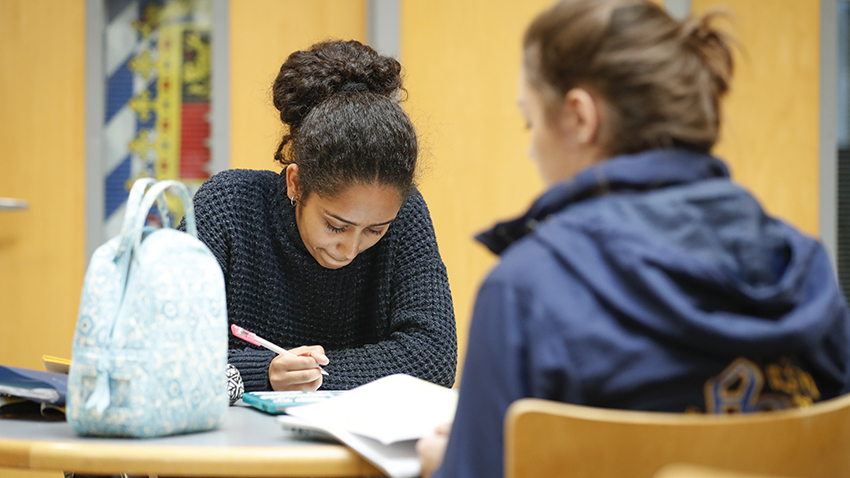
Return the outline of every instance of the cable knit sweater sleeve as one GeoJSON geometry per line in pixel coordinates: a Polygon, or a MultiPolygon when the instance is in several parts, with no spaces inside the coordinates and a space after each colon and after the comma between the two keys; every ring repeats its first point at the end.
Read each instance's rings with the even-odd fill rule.
{"type": "Polygon", "coordinates": [[[393,254],[389,304],[389,326],[384,340],[359,347],[328,351],[330,377],[325,377],[322,389],[347,389],[395,373],[404,373],[445,386],[453,386],[457,360],[456,326],[450,290],[445,266],[440,256],[429,211],[420,193],[416,192],[406,202],[393,226],[393,234],[388,245],[393,254]]]}

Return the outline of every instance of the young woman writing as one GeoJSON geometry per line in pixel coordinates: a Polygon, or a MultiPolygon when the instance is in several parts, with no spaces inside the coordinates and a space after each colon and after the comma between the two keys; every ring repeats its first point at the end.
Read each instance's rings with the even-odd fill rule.
{"type": "Polygon", "coordinates": [[[247,390],[270,390],[348,389],[393,373],[405,373],[448,387],[454,382],[456,362],[456,331],[450,290],[426,204],[414,184],[418,150],[415,129],[397,101],[403,91],[399,62],[355,41],[328,41],[291,54],[281,67],[273,86],[273,100],[286,130],[274,158],[285,168],[280,174],[269,171],[227,170],[209,179],[196,193],[194,200],[199,237],[213,251],[225,275],[229,321],[291,351],[295,356],[275,353],[231,336],[229,360],[247,390]],[[322,376],[319,365],[329,373],[322,376]]]}

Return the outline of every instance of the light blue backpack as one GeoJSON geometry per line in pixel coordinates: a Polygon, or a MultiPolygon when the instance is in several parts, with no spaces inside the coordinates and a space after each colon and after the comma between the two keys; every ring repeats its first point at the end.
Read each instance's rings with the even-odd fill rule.
{"type": "Polygon", "coordinates": [[[226,374],[228,339],[224,278],[218,263],[207,247],[198,240],[191,197],[185,186],[177,181],[156,181],[141,178],[133,186],[128,201],[121,235],[110,240],[95,251],[85,275],[69,373],[66,418],[74,432],[83,435],[149,437],[213,429],[223,424],[229,403],[226,374]],[[181,198],[185,211],[186,233],[170,228],[166,218],[162,229],[145,228],[148,212],[156,202],[162,204],[161,194],[170,187],[181,198]]]}

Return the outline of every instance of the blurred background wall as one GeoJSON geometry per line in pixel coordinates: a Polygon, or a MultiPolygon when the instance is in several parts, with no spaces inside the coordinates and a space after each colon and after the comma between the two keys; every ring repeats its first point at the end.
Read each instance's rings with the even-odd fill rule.
{"type": "MultiPolygon", "coordinates": [[[[521,37],[527,23],[550,1],[496,2],[485,0],[431,0],[402,2],[402,62],[407,70],[410,99],[407,106],[424,140],[426,169],[421,187],[432,213],[441,251],[448,268],[457,317],[461,352],[466,344],[466,333],[477,287],[496,259],[470,238],[499,218],[520,214],[543,189],[534,165],[525,155],[528,139],[516,102],[521,37]]],[[[818,235],[819,29],[819,2],[811,0],[693,0],[692,7],[695,13],[718,7],[728,12],[732,21],[724,23],[735,34],[743,50],[736,55],[737,67],[731,93],[725,103],[725,121],[716,153],[728,161],[734,178],[752,190],[770,212],[786,219],[808,233],[818,235]]]]}
{"type": "MultiPolygon", "coordinates": [[[[29,210],[0,212],[0,364],[41,369],[42,354],[70,357],[80,289],[86,265],[85,238],[85,36],[99,32],[85,29],[86,0],[0,0],[0,196],[27,199],[29,210]]],[[[515,103],[522,31],[533,16],[551,2],[547,0],[507,1],[478,0],[400,0],[400,58],[405,69],[409,99],[404,105],[418,127],[423,150],[420,187],[431,210],[441,251],[449,273],[458,324],[461,364],[475,291],[496,259],[472,241],[473,234],[500,219],[522,212],[543,189],[534,166],[525,156],[528,138],[515,103]]],[[[732,91],[725,104],[725,124],[716,153],[728,161],[734,178],[755,193],[768,210],[817,237],[819,229],[819,0],[692,0],[692,11],[701,12],[720,6],[730,13],[729,27],[740,43],[732,91]]],[[[229,167],[280,170],[271,159],[282,131],[270,98],[270,85],[287,54],[327,38],[367,40],[367,2],[363,0],[229,0],[229,167]]]]}

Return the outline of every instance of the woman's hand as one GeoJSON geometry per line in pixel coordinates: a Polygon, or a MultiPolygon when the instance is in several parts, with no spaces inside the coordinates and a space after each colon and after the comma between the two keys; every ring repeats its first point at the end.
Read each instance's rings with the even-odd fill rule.
{"type": "Polygon", "coordinates": [[[449,438],[451,423],[445,423],[436,428],[433,435],[424,437],[417,442],[416,449],[421,465],[421,478],[429,478],[437,468],[441,465],[446,449],[449,438]]]}
{"type": "Polygon", "coordinates": [[[322,377],[319,365],[327,365],[329,361],[325,354],[322,346],[303,346],[289,350],[293,355],[277,355],[269,365],[269,379],[273,390],[280,391],[315,391],[322,385],[322,377]]]}

